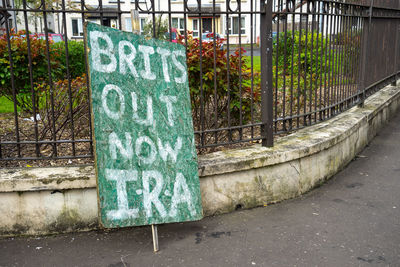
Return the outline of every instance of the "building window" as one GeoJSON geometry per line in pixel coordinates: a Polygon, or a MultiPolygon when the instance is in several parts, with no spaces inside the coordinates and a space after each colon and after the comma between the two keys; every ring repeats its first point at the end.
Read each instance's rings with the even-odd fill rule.
{"type": "Polygon", "coordinates": [[[76,19],[72,19],[72,32],[74,37],[78,37],[83,36],[83,35],[82,18],[76,18],[76,19]]]}
{"type": "Polygon", "coordinates": [[[132,23],[131,18],[125,18],[125,31],[130,32],[132,32],[132,23]]]}
{"type": "Polygon", "coordinates": [[[229,34],[239,34],[239,28],[241,34],[245,34],[246,33],[245,28],[245,17],[241,17],[240,20],[240,24],[239,21],[239,17],[229,17],[228,20],[228,30],[229,34]]]}
{"type": "MultiPolygon", "coordinates": [[[[132,32],[132,23],[131,18],[125,18],[125,23],[126,21],[125,26],[126,24],[125,28],[125,31],[130,32],[132,32]]],[[[146,19],[144,18],[140,18],[140,34],[143,34],[144,30],[145,23],[146,19]]]]}
{"type": "Polygon", "coordinates": [[[193,19],[193,37],[198,37],[199,35],[199,20],[197,19],[193,19]]]}
{"type": "Polygon", "coordinates": [[[146,20],[145,18],[140,18],[140,33],[143,34],[144,30],[144,28],[146,20]]]}
{"type": "Polygon", "coordinates": [[[172,18],[172,28],[177,28],[175,29],[179,30],[180,34],[184,34],[184,19],[182,18],[172,18]]]}

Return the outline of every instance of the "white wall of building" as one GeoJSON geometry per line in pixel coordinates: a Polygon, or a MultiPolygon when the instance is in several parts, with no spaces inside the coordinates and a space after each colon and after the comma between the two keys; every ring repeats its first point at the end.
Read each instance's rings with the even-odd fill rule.
{"type": "MultiPolygon", "coordinates": [[[[257,41],[260,34],[260,16],[256,14],[252,16],[245,12],[255,11],[259,11],[260,7],[260,0],[241,0],[241,13],[236,12],[228,15],[223,14],[215,16],[215,30],[221,37],[225,38],[229,35],[229,42],[233,44],[239,43],[239,35],[242,44],[246,44],[257,41]]],[[[61,13],[48,13],[47,18],[48,28],[55,33],[67,34],[68,39],[83,39],[82,13],[65,13],[67,31],[64,33],[63,16],[61,13]]],[[[119,28],[119,22],[117,16],[117,0],[103,0],[102,4],[105,11],[104,17],[107,21],[108,25],[115,28],[119,28]]],[[[193,32],[197,38],[201,25],[200,21],[204,25],[207,19],[212,21],[212,32],[214,28],[214,19],[206,14],[202,14],[201,18],[191,15],[186,16],[186,29],[193,32]]],[[[167,0],[155,0],[155,11],[165,11],[182,12],[184,11],[184,1],[180,0],[171,0],[170,8],[167,0]]],[[[325,34],[334,34],[339,31],[339,27],[330,27],[340,23],[339,18],[331,19],[331,16],[325,16],[322,24],[322,17],[320,17],[320,22],[315,29],[325,34]]],[[[29,11],[28,27],[30,32],[44,32],[44,23],[43,16],[39,16],[33,17],[29,11]]],[[[172,26],[183,32],[184,28],[184,15],[178,13],[171,15],[172,26]]],[[[123,13],[121,16],[121,28],[125,31],[132,31],[131,17],[130,13],[123,13]]],[[[121,0],[121,10],[127,12],[135,8],[135,0],[121,0]]],[[[226,12],[227,8],[226,0],[215,0],[216,12],[226,12]]],[[[25,29],[25,22],[23,12],[18,12],[17,16],[17,30],[25,29]]],[[[68,9],[81,10],[81,0],[66,1],[68,9]]],[[[214,0],[202,0],[202,10],[212,10],[214,0]]],[[[85,0],[86,7],[94,9],[98,8],[98,0],[85,0]]],[[[100,16],[86,13],[85,18],[89,21],[100,23],[100,16]]],[[[140,14],[140,19],[141,31],[146,21],[152,15],[140,14]]],[[[302,19],[304,24],[306,18],[299,15],[295,15],[294,20],[295,24],[299,24],[302,19]]],[[[197,0],[188,0],[188,6],[193,10],[196,8],[197,0]]],[[[273,0],[274,10],[282,9],[286,9],[286,5],[277,6],[278,0],[273,0]]],[[[286,19],[289,31],[293,21],[293,16],[289,14],[286,19]]],[[[296,9],[296,12],[307,13],[307,4],[296,9]]],[[[139,0],[141,7],[146,8],[146,2],[149,6],[150,0],[139,0]]],[[[53,8],[60,9],[60,3],[55,2],[53,8]]],[[[274,20],[274,31],[277,31],[277,20],[274,20]]],[[[231,8],[236,10],[236,4],[231,1],[231,8]]],[[[308,20],[310,24],[312,20],[312,15],[308,15],[308,20]]],[[[284,25],[284,20],[280,20],[279,25],[284,25]]],[[[163,15],[163,19],[168,19],[168,15],[163,15]]],[[[317,20],[317,14],[314,19],[317,20]]]]}

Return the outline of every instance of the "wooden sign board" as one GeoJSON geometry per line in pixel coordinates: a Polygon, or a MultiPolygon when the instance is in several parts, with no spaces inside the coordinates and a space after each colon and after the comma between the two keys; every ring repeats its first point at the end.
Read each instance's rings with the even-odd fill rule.
{"type": "Polygon", "coordinates": [[[92,113],[94,123],[95,157],[101,223],[105,227],[122,227],[198,220],[202,218],[202,211],[196,151],[195,147],[187,74],[185,46],[155,39],[147,40],[142,36],[120,31],[88,22],[85,26],[90,74],[92,113]]]}

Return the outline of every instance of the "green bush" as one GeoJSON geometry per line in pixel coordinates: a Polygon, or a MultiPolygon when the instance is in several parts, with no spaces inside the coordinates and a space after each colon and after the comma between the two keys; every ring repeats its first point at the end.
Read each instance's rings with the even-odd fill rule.
{"type": "MultiPolygon", "coordinates": [[[[68,46],[69,72],[72,79],[81,76],[85,73],[86,69],[85,68],[85,63],[84,44],[82,41],[68,40],[68,46]]],[[[53,46],[57,47],[61,53],[60,58],[61,64],[65,75],[66,73],[66,66],[67,68],[66,59],[66,55],[65,44],[64,42],[53,44],[53,46]]]]}
{"type": "MultiPolygon", "coordinates": [[[[200,54],[200,40],[187,34],[187,56],[188,76],[192,107],[193,111],[193,117],[195,128],[201,129],[201,117],[203,112],[205,128],[216,128],[228,125],[228,112],[229,112],[231,125],[238,125],[241,117],[244,124],[251,119],[251,101],[250,94],[251,82],[250,71],[246,63],[243,49],[239,49],[234,52],[229,54],[229,66],[227,63],[227,51],[222,49],[223,43],[223,39],[216,39],[215,56],[216,61],[214,65],[214,51],[213,42],[202,42],[202,48],[200,54]],[[201,61],[201,67],[202,77],[200,74],[200,59],[201,61]],[[218,113],[218,120],[214,119],[218,113]],[[229,80],[229,93],[228,90],[228,78],[229,80]],[[202,83],[202,93],[201,90],[201,81],[202,83]]],[[[183,36],[178,36],[178,43],[185,44],[185,40],[183,36]]]]}
{"type": "Polygon", "coordinates": [[[359,69],[359,63],[362,32],[361,30],[352,31],[348,29],[339,33],[333,37],[335,45],[341,49],[345,50],[346,55],[352,55],[350,56],[345,56],[343,60],[342,66],[344,66],[344,73],[358,73],[359,69]]]}
{"type": "Polygon", "coordinates": [[[333,65],[329,53],[325,53],[327,48],[327,39],[322,36],[322,34],[315,32],[302,33],[301,36],[299,31],[289,31],[285,34],[283,31],[279,36],[274,38],[273,58],[274,71],[274,85],[278,88],[282,88],[285,82],[287,88],[292,82],[295,89],[298,87],[302,90],[310,88],[311,84],[315,87],[314,84],[319,84],[324,77],[324,73],[334,74],[336,69],[333,65]],[[278,75],[278,83],[276,86],[276,75],[278,75]],[[300,82],[298,76],[300,73],[300,82]],[[293,61],[292,58],[292,50],[293,52],[293,61]],[[292,77],[292,69],[293,71],[293,80],[292,77]]]}
{"type": "MultiPolygon", "coordinates": [[[[25,112],[31,113],[33,109],[32,90],[29,68],[28,47],[27,37],[23,30],[17,33],[11,32],[10,38],[11,54],[13,62],[13,70],[17,105],[25,112]]],[[[32,66],[32,82],[35,92],[38,87],[46,88],[49,83],[49,76],[46,51],[46,41],[33,36],[30,37],[30,47],[32,66]]],[[[12,101],[14,97],[12,88],[9,53],[6,33],[0,36],[0,95],[5,97],[12,101]]],[[[56,43],[49,41],[49,58],[52,82],[67,79],[66,51],[64,42],[56,43]]],[[[69,69],[71,79],[75,79],[85,73],[84,43],[80,41],[68,41],[69,69]]],[[[38,91],[36,94],[35,104],[40,102],[38,91]]],[[[40,108],[36,105],[36,109],[40,108]]]]}
{"type": "MultiPolygon", "coordinates": [[[[11,32],[10,37],[11,56],[13,63],[13,67],[14,81],[17,105],[24,111],[32,111],[31,84],[29,66],[27,38],[25,32],[21,31],[17,33],[11,32]]],[[[30,47],[32,67],[32,83],[47,83],[49,80],[47,58],[46,53],[46,41],[36,38],[30,38],[30,47]]],[[[4,33],[0,38],[0,96],[4,96],[13,101],[13,92],[11,78],[11,70],[7,37],[4,33]]],[[[60,60],[61,51],[59,47],[53,46],[50,41],[49,54],[49,60],[51,68],[52,80],[58,80],[63,77],[63,66],[60,60]]]]}
{"type": "Polygon", "coordinates": [[[285,36],[284,32],[274,38],[273,59],[273,73],[274,99],[277,98],[275,112],[277,116],[286,116],[290,112],[296,113],[300,110],[327,106],[332,90],[337,90],[332,94],[338,94],[338,89],[337,85],[342,84],[351,86],[348,88],[354,88],[357,82],[357,78],[359,59],[360,35],[354,35],[353,38],[346,34],[332,35],[326,37],[317,32],[307,32],[303,31],[301,35],[299,31],[288,31],[285,36]]]}

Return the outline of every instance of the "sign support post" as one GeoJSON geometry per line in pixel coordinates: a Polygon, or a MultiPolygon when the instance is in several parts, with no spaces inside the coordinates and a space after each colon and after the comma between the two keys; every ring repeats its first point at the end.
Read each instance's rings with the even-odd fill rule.
{"type": "Polygon", "coordinates": [[[140,25],[139,14],[138,10],[134,9],[131,9],[131,16],[132,32],[140,35],[140,25]]]}
{"type": "Polygon", "coordinates": [[[153,244],[154,252],[158,252],[159,250],[158,238],[157,225],[152,224],[151,227],[152,225],[152,230],[153,244]]]}

